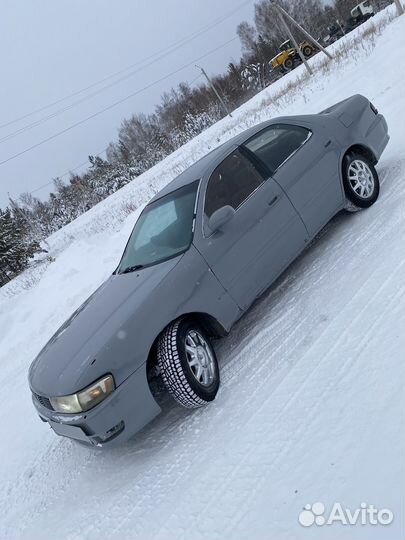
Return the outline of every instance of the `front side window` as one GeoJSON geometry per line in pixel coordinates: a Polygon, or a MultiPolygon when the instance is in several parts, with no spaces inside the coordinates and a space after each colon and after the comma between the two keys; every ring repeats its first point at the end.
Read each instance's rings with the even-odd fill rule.
{"type": "Polygon", "coordinates": [[[304,144],[311,134],[310,130],[300,126],[293,125],[279,124],[265,129],[257,134],[243,145],[256,155],[268,168],[273,173],[304,144]]]}
{"type": "Polygon", "coordinates": [[[232,207],[236,210],[263,182],[263,178],[251,162],[243,156],[240,150],[235,150],[217,167],[210,177],[207,188],[204,212],[208,218],[218,209],[228,205],[232,207]]]}
{"type": "Polygon", "coordinates": [[[118,269],[116,273],[123,273],[162,262],[179,254],[188,249],[192,241],[195,200],[199,182],[195,182],[177,190],[148,205],[141,214],[135,226],[128,242],[118,269]]]}

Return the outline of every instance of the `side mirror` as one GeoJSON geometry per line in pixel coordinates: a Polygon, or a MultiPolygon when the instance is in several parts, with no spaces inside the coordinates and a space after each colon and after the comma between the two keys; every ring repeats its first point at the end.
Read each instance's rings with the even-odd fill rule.
{"type": "Polygon", "coordinates": [[[222,229],[223,226],[233,218],[235,214],[235,209],[228,205],[223,207],[222,207],[217,210],[213,213],[209,219],[208,225],[211,231],[215,232],[222,229]]]}

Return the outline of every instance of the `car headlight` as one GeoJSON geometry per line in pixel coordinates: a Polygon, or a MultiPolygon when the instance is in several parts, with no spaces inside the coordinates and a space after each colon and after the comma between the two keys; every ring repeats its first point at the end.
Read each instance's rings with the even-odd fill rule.
{"type": "Polygon", "coordinates": [[[114,391],[115,387],[114,380],[112,375],[106,375],[88,387],[78,393],[66,396],[48,398],[54,410],[61,413],[77,413],[86,411],[94,407],[106,398],[110,394],[114,391]]]}

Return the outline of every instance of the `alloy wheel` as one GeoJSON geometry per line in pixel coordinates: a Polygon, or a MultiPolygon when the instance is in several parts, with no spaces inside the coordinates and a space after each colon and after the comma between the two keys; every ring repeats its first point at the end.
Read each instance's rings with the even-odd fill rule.
{"type": "Polygon", "coordinates": [[[369,167],[366,163],[360,160],[355,160],[350,163],[348,170],[348,178],[350,185],[352,189],[356,194],[358,196],[364,199],[368,198],[372,195],[374,190],[375,184],[374,178],[372,172],[369,167]]]}
{"type": "Polygon", "coordinates": [[[195,330],[189,330],[186,336],[185,342],[185,346],[187,361],[192,373],[200,385],[209,386],[215,378],[215,363],[213,354],[208,344],[201,335],[200,333],[195,330]]]}

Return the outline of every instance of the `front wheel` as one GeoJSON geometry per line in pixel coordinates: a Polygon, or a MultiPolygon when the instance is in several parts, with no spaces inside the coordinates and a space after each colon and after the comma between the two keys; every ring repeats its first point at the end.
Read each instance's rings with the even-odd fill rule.
{"type": "Polygon", "coordinates": [[[294,66],[294,60],[290,57],[286,59],[283,64],[284,69],[288,71],[289,70],[291,70],[294,66]]]}
{"type": "Polygon", "coordinates": [[[367,158],[361,154],[353,153],[345,157],[343,165],[343,180],[344,188],[348,202],[358,208],[367,208],[374,204],[379,196],[380,185],[377,172],[372,162],[367,158]]]}
{"type": "Polygon", "coordinates": [[[162,333],[157,343],[157,360],[165,387],[176,401],[181,405],[187,408],[197,408],[207,404],[214,399],[218,391],[220,381],[218,364],[215,352],[205,331],[191,320],[183,317],[171,323],[162,333]]]}
{"type": "Polygon", "coordinates": [[[302,50],[303,53],[306,58],[310,57],[313,53],[313,49],[309,46],[304,46],[302,50]]]}

